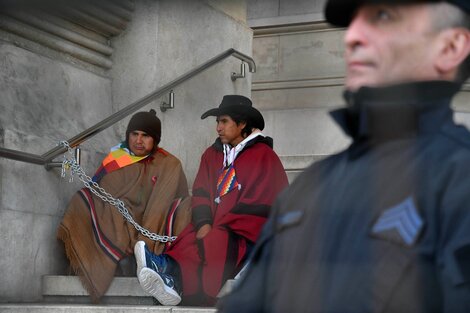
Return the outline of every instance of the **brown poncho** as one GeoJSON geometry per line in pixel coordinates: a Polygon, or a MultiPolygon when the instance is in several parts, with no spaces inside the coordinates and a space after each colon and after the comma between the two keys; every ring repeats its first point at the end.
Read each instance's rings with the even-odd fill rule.
{"type": "MultiPolygon", "coordinates": [[[[137,231],[131,224],[126,221],[116,208],[93,195],[86,189],[82,189],[73,196],[58,230],[58,238],[64,242],[66,253],[72,268],[81,279],[82,283],[90,295],[93,302],[98,302],[108,288],[112,280],[119,261],[127,256],[138,240],[144,240],[149,247],[154,253],[159,254],[164,250],[166,244],[149,240],[137,231]]],[[[157,152],[143,160],[107,174],[101,179],[100,184],[107,192],[123,201],[136,222],[150,231],[162,235],[177,235],[191,221],[190,204],[187,183],[180,161],[175,157],[160,148],[157,152]]]]}

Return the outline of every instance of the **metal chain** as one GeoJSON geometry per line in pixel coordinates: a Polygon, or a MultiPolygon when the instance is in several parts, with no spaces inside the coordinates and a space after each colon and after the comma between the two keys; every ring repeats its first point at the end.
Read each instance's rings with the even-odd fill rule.
{"type": "Polygon", "coordinates": [[[146,237],[154,241],[159,241],[165,243],[174,241],[178,237],[164,235],[164,236],[151,232],[138,224],[133,218],[123,201],[115,198],[101,187],[88,176],[81,167],[73,155],[73,151],[68,142],[66,141],[61,141],[60,144],[66,148],[71,156],[71,159],[67,159],[65,155],[62,164],[62,169],[61,176],[65,178],[66,170],[71,170],[71,176],[70,181],[74,180],[72,176],[76,174],[83,183],[86,188],[103,201],[115,206],[121,214],[130,224],[134,226],[136,230],[146,237]]]}

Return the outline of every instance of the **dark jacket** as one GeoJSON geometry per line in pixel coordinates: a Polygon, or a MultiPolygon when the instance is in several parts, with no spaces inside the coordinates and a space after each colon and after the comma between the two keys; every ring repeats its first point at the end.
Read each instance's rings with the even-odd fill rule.
{"type": "Polygon", "coordinates": [[[220,312],[317,312],[340,313],[389,312],[470,312],[470,133],[464,128],[454,124],[449,103],[460,86],[447,82],[425,82],[381,88],[363,88],[355,93],[347,93],[348,108],[333,112],[333,116],[354,140],[347,150],[316,163],[299,176],[279,198],[255,248],[251,265],[232,294],[221,300],[219,306],[220,312]]]}

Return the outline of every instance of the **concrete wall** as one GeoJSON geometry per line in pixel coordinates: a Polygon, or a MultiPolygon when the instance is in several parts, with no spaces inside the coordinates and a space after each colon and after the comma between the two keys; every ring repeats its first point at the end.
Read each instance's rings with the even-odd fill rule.
{"type": "MultiPolygon", "coordinates": [[[[3,147],[37,154],[41,154],[52,148],[61,140],[68,139],[111,113],[111,81],[107,78],[98,76],[70,65],[17,47],[11,43],[0,39],[0,93],[1,97],[0,138],[3,147]]],[[[15,301],[33,301],[40,296],[40,275],[65,272],[66,265],[61,248],[55,240],[55,230],[67,202],[71,195],[78,187],[77,183],[70,184],[61,178],[58,170],[46,171],[43,167],[0,158],[0,243],[2,250],[0,257],[0,302],[15,301]]],[[[83,146],[86,169],[91,170],[97,166],[97,141],[91,141],[83,146]]],[[[108,143],[107,137],[102,143],[108,143]]]]}
{"type": "MultiPolygon", "coordinates": [[[[234,48],[251,56],[252,44],[252,30],[243,22],[235,19],[203,1],[178,0],[174,1],[166,0],[157,2],[148,0],[145,6],[136,6],[136,16],[139,16],[118,39],[113,42],[116,52],[114,56],[115,65],[112,70],[114,105],[117,110],[131,102],[139,99],[155,89],[168,83],[230,48],[234,48]]],[[[230,73],[239,70],[241,61],[231,57],[174,89],[175,95],[175,108],[161,113],[159,108],[162,101],[168,101],[166,95],[142,109],[154,108],[162,121],[162,140],[160,146],[175,154],[183,163],[188,180],[191,186],[198,167],[200,155],[216,138],[214,119],[200,120],[202,112],[219,105],[223,95],[236,93],[250,96],[251,74],[245,79],[240,79],[234,82],[230,78],[230,73]]],[[[124,132],[128,119],[117,125],[119,134],[124,132]]]]}
{"type": "Polygon", "coordinates": [[[271,132],[277,142],[276,146],[280,155],[305,155],[330,154],[342,148],[348,142],[341,132],[329,118],[328,111],[342,105],[342,80],[343,64],[341,56],[340,34],[335,30],[322,27],[318,29],[307,29],[303,31],[280,33],[271,33],[256,35],[254,41],[254,57],[258,64],[259,72],[254,78],[252,92],[254,100],[272,122],[267,124],[267,131],[271,132]]]}
{"type": "MultiPolygon", "coordinates": [[[[254,28],[253,55],[258,67],[258,72],[253,76],[252,97],[256,105],[261,108],[267,120],[266,132],[273,135],[276,149],[283,157],[284,163],[288,170],[298,173],[298,169],[326,155],[332,154],[348,145],[349,140],[329,117],[328,110],[345,105],[342,97],[344,77],[343,40],[344,30],[332,27],[325,22],[322,12],[325,1],[317,1],[299,0],[295,1],[281,0],[262,0],[248,2],[248,24],[254,28]]],[[[468,84],[454,101],[454,108],[458,113],[456,119],[463,124],[470,125],[469,110],[470,95],[468,84]]]]}
{"type": "Polygon", "coordinates": [[[246,0],[237,1],[227,0],[207,0],[206,2],[210,5],[235,19],[244,23],[246,23],[247,17],[247,7],[246,0]]]}
{"type": "Polygon", "coordinates": [[[257,106],[261,109],[267,120],[266,132],[274,137],[275,147],[282,158],[292,180],[299,169],[322,157],[333,153],[345,147],[350,141],[329,117],[328,111],[343,105],[342,95],[344,76],[344,64],[342,56],[343,47],[342,40],[343,31],[331,27],[323,21],[323,1],[315,1],[299,0],[295,1],[279,0],[262,0],[248,3],[248,24],[254,28],[253,55],[258,67],[258,73],[253,76],[252,97],[257,106]]]}
{"type": "MultiPolygon", "coordinates": [[[[0,31],[0,111],[0,145],[5,148],[41,154],[55,146],[58,141],[75,135],[118,110],[229,48],[234,48],[251,55],[252,32],[240,18],[240,11],[227,15],[227,7],[222,10],[204,1],[184,0],[137,0],[132,20],[125,31],[112,40],[114,66],[109,72],[90,71],[67,58],[57,58],[57,53],[42,47],[34,52],[19,47],[24,39],[0,31]]],[[[55,232],[70,197],[81,186],[76,180],[71,184],[61,178],[58,170],[47,171],[40,166],[0,158],[0,244],[3,250],[0,256],[0,302],[35,302],[41,299],[41,275],[67,273],[67,265],[61,245],[55,238],[55,232]]],[[[230,73],[239,69],[240,61],[231,57],[175,89],[176,108],[163,113],[158,110],[161,98],[143,109],[156,108],[163,123],[162,146],[182,159],[189,181],[194,179],[201,153],[215,138],[214,121],[199,120],[202,112],[218,105],[224,94],[235,93],[250,95],[251,78],[231,82],[230,73]]],[[[109,148],[120,141],[128,121],[128,118],[82,145],[84,169],[91,175],[109,148]]]]}
{"type": "Polygon", "coordinates": [[[258,0],[254,1],[248,1],[248,10],[247,17],[249,24],[253,27],[274,26],[290,24],[309,23],[313,21],[318,21],[323,19],[323,10],[324,0],[258,0]]]}

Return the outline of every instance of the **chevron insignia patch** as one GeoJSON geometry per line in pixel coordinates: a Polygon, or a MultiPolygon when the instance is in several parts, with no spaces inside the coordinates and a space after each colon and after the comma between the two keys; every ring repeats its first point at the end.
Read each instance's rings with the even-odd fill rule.
{"type": "Polygon", "coordinates": [[[372,233],[377,237],[408,246],[414,245],[418,238],[424,226],[424,223],[416,207],[412,197],[410,196],[397,205],[387,209],[384,211],[372,227],[372,233]]]}

